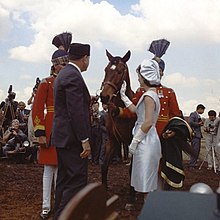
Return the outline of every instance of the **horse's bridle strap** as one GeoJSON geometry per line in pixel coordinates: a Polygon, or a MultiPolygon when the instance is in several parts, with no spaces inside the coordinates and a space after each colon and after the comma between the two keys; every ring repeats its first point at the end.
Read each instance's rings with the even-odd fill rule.
{"type": "Polygon", "coordinates": [[[103,85],[107,84],[108,85],[109,85],[115,89],[117,92],[118,90],[118,89],[116,85],[109,81],[105,81],[107,82],[103,82],[103,85]]]}

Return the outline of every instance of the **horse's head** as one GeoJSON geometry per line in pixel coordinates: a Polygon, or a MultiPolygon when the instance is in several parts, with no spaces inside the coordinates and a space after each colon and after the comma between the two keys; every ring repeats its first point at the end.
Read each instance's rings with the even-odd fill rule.
{"type": "Polygon", "coordinates": [[[120,90],[122,84],[124,80],[127,82],[127,85],[130,89],[130,84],[128,68],[126,63],[129,59],[130,58],[131,52],[129,51],[125,54],[123,58],[122,58],[118,56],[114,57],[106,50],[106,54],[109,60],[109,62],[105,69],[105,76],[103,82],[102,81],[101,93],[100,95],[102,103],[106,104],[113,100],[111,99],[116,96],[120,90]]]}

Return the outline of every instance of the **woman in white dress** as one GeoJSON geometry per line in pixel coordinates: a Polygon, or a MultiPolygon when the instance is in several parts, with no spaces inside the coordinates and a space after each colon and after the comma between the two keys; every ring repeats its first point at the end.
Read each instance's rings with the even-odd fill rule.
{"type": "Polygon", "coordinates": [[[131,143],[129,147],[129,151],[133,156],[133,160],[131,178],[131,184],[135,189],[136,191],[144,193],[144,198],[146,199],[148,192],[156,190],[158,187],[158,175],[159,163],[161,156],[161,147],[159,138],[156,129],[155,125],[160,111],[160,102],[156,92],[156,86],[160,85],[160,80],[159,67],[157,62],[153,60],[149,60],[145,59],[141,64],[140,71],[138,75],[140,86],[144,88],[146,92],[142,96],[136,106],[129,99],[125,94],[126,89],[126,85],[124,81],[120,93],[121,97],[126,107],[128,107],[131,112],[136,112],[137,116],[137,120],[134,127],[133,132],[133,138],[131,143]]]}

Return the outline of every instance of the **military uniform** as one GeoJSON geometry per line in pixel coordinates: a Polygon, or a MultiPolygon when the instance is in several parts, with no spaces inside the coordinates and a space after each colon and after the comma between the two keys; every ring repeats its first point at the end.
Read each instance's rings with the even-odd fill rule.
{"type": "Polygon", "coordinates": [[[181,117],[182,116],[177,102],[175,93],[172,88],[168,88],[162,85],[161,84],[158,88],[157,86],[157,93],[160,100],[160,103],[161,107],[159,115],[156,126],[159,137],[160,136],[165,127],[171,117],[177,116],[181,117]]]}
{"type": "MultiPolygon", "coordinates": [[[[35,135],[36,137],[45,136],[46,136],[48,146],[50,143],[50,139],[51,133],[54,114],[54,107],[53,86],[55,78],[54,76],[49,76],[41,81],[35,97],[32,109],[32,117],[35,135]],[[44,113],[45,111],[45,105],[46,107],[46,114],[44,113]]],[[[39,154],[39,163],[41,164],[52,165],[57,165],[57,160],[56,149],[54,146],[50,146],[46,148],[44,147],[40,147],[39,154]]]]}
{"type": "MultiPolygon", "coordinates": [[[[168,122],[170,118],[174,117],[175,116],[181,116],[181,114],[176,98],[175,92],[170,88],[168,88],[162,85],[160,85],[160,86],[156,88],[158,96],[160,100],[160,104],[161,106],[159,116],[156,125],[157,131],[159,136],[161,135],[164,128],[168,122]]],[[[130,118],[132,117],[136,117],[136,114],[131,112],[128,108],[120,108],[120,114],[119,112],[120,117],[130,118]]],[[[145,92],[143,88],[139,88],[136,92],[132,100],[133,104],[137,104],[140,98],[144,92],[145,92]]]]}

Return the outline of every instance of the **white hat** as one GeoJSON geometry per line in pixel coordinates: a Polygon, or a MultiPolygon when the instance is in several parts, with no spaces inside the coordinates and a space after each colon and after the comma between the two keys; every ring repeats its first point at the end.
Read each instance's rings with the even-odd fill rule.
{"type": "Polygon", "coordinates": [[[153,60],[146,59],[142,61],[141,66],[140,73],[143,77],[144,79],[148,80],[151,85],[160,85],[160,78],[159,67],[158,63],[154,60],[153,60]]]}

